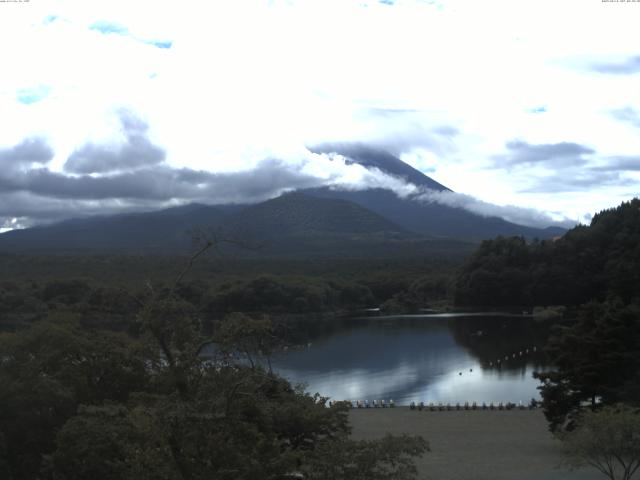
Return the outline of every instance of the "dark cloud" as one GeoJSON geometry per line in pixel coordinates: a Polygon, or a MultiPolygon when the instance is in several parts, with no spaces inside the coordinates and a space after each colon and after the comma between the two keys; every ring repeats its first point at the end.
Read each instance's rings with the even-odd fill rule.
{"type": "Polygon", "coordinates": [[[254,170],[244,172],[214,173],[189,169],[173,169],[167,166],[147,167],[136,171],[100,176],[85,175],[69,176],[42,168],[34,169],[9,176],[0,176],[0,191],[25,191],[42,196],[88,200],[100,200],[114,198],[164,201],[175,199],[221,203],[236,202],[251,202],[266,198],[284,189],[291,188],[304,188],[318,186],[323,181],[298,172],[282,162],[274,160],[262,161],[254,170]]]}
{"type": "Polygon", "coordinates": [[[556,174],[546,177],[536,179],[531,186],[519,191],[525,193],[555,193],[583,191],[595,188],[612,187],[620,187],[637,185],[637,181],[624,177],[618,172],[597,172],[590,170],[582,170],[578,171],[567,172],[564,174],[556,174]]]}
{"type": "Polygon", "coordinates": [[[496,167],[510,166],[525,164],[547,164],[556,167],[561,167],[582,165],[588,162],[583,157],[583,155],[595,154],[595,150],[579,144],[568,142],[563,142],[552,144],[537,144],[533,145],[520,140],[514,140],[506,143],[509,153],[495,156],[493,157],[496,167]]]}
{"type": "MultiPolygon", "coordinates": [[[[0,218],[0,228],[10,228],[14,218],[19,218],[21,226],[86,215],[157,209],[163,206],[194,202],[215,204],[228,203],[250,203],[265,200],[291,189],[316,187],[326,184],[327,180],[313,177],[279,160],[265,160],[249,171],[226,173],[214,173],[185,168],[177,169],[164,165],[145,165],[136,170],[94,175],[73,173],[74,175],[53,171],[43,166],[32,168],[34,164],[44,164],[54,156],[51,149],[42,139],[29,139],[11,148],[0,150],[0,218]]],[[[143,132],[147,127],[131,117],[124,117],[122,124],[127,132],[143,132]]],[[[106,155],[94,146],[84,151],[101,153],[91,158],[100,165],[106,155]]],[[[106,156],[110,166],[115,158],[120,159],[123,155],[106,156]]],[[[135,150],[129,142],[121,151],[135,150]]]]}
{"type": "Polygon", "coordinates": [[[594,71],[607,74],[626,75],[631,74],[640,73],[640,56],[634,56],[622,61],[616,62],[607,62],[592,64],[590,68],[594,71]]]}
{"type": "Polygon", "coordinates": [[[614,110],[610,113],[614,116],[613,117],[620,121],[630,124],[635,127],[640,128],[640,112],[632,107],[625,107],[625,108],[614,110]]]}
{"type": "Polygon", "coordinates": [[[120,113],[120,119],[125,139],[124,143],[117,145],[105,145],[87,144],[72,153],[64,165],[64,171],[81,174],[113,172],[119,170],[134,170],[141,167],[160,164],[165,158],[165,151],[151,143],[147,137],[148,124],[127,113],[120,113]]]}
{"type": "Polygon", "coordinates": [[[7,169],[12,170],[21,165],[33,163],[42,164],[48,163],[54,157],[54,152],[44,140],[40,138],[27,138],[19,144],[10,148],[0,148],[0,168],[6,172],[7,169]]]}
{"type": "Polygon", "coordinates": [[[37,195],[29,192],[19,191],[0,193],[0,228],[23,228],[39,224],[44,224],[76,217],[145,211],[149,211],[164,207],[173,205],[173,203],[159,203],[155,201],[135,200],[109,199],[98,202],[92,200],[62,199],[37,195]]]}
{"type": "Polygon", "coordinates": [[[614,156],[606,158],[606,163],[598,166],[591,167],[592,171],[607,172],[632,171],[640,171],[640,156],[614,156]]]}

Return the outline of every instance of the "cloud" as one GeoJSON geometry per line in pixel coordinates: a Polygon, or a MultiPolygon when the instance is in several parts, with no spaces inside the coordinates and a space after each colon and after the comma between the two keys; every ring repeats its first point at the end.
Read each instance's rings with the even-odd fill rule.
{"type": "Polygon", "coordinates": [[[49,86],[39,85],[35,87],[27,88],[20,89],[17,93],[16,97],[19,102],[23,104],[28,105],[38,102],[50,95],[51,89],[49,86]]]}
{"type": "Polygon", "coordinates": [[[0,150],[0,161],[12,167],[0,169],[0,228],[11,228],[100,213],[104,214],[153,209],[195,202],[210,204],[240,203],[244,204],[263,201],[288,191],[328,186],[344,190],[357,190],[383,188],[392,190],[404,198],[416,192],[416,187],[405,180],[385,173],[374,167],[366,168],[338,154],[316,154],[306,150],[298,158],[281,159],[269,158],[246,170],[227,172],[213,172],[188,168],[176,168],[162,162],[162,153],[145,138],[148,126],[136,117],[122,113],[120,119],[125,140],[117,146],[87,144],[71,155],[63,171],[54,171],[46,164],[55,154],[43,139],[28,139],[13,147],[0,150]],[[19,222],[10,223],[13,218],[19,218],[19,222]]]}
{"type": "Polygon", "coordinates": [[[448,125],[443,125],[434,128],[433,131],[436,134],[448,137],[455,137],[459,135],[460,131],[455,127],[448,125]]]}
{"type": "Polygon", "coordinates": [[[48,15],[43,19],[42,23],[45,25],[48,25],[54,22],[58,19],[58,16],[56,15],[48,15]]]}
{"type": "Polygon", "coordinates": [[[46,164],[53,158],[54,152],[42,138],[28,138],[17,145],[9,148],[0,148],[0,166],[6,175],[7,170],[12,170],[19,166],[24,166],[32,163],[39,164],[46,164]]]}
{"type": "Polygon", "coordinates": [[[148,44],[149,44],[161,49],[169,49],[172,47],[173,43],[172,41],[150,40],[144,42],[148,44]]]}
{"type": "Polygon", "coordinates": [[[26,191],[42,196],[88,200],[100,200],[114,198],[165,201],[176,199],[187,201],[206,201],[210,203],[227,203],[232,202],[251,203],[274,195],[285,189],[319,186],[324,180],[291,170],[287,165],[275,160],[265,160],[252,170],[243,172],[223,173],[213,173],[184,168],[176,169],[166,166],[145,167],[136,171],[100,176],[87,175],[69,176],[42,168],[34,169],[9,176],[0,176],[0,188],[5,191],[26,191]]]}
{"type": "Polygon", "coordinates": [[[587,160],[583,158],[583,155],[590,155],[596,153],[593,149],[576,143],[566,142],[547,144],[539,144],[533,145],[521,140],[513,140],[505,143],[509,153],[500,155],[493,156],[496,167],[511,166],[527,164],[529,165],[538,164],[548,164],[555,167],[562,167],[580,165],[587,163],[587,160]]]}
{"type": "Polygon", "coordinates": [[[460,208],[485,217],[499,217],[516,224],[540,228],[545,228],[553,225],[568,228],[575,226],[575,222],[567,218],[556,219],[547,213],[532,208],[528,208],[511,205],[501,206],[486,202],[469,195],[448,191],[439,191],[426,189],[412,198],[423,202],[436,203],[449,206],[455,208],[460,208]]]}
{"type": "Polygon", "coordinates": [[[635,171],[640,171],[640,156],[614,156],[606,158],[607,163],[600,165],[591,167],[590,170],[594,171],[603,172],[635,171]]]}
{"type": "Polygon", "coordinates": [[[344,189],[389,188],[404,196],[414,191],[415,187],[398,178],[386,174],[377,169],[369,169],[353,164],[342,156],[307,153],[296,160],[265,159],[248,170],[216,173],[188,168],[175,168],[161,162],[163,154],[144,137],[148,126],[135,117],[122,114],[121,121],[125,137],[124,144],[114,147],[89,144],[71,155],[64,171],[54,171],[43,165],[54,156],[52,149],[42,139],[28,139],[14,147],[0,150],[0,161],[12,167],[0,169],[0,218],[25,218],[23,224],[90,214],[100,211],[105,213],[196,202],[212,204],[259,202],[291,190],[329,186],[344,189]]]}
{"type": "Polygon", "coordinates": [[[638,54],[627,38],[635,19],[620,9],[607,9],[615,21],[603,22],[601,5],[583,6],[572,0],[549,9],[506,2],[500,8],[500,16],[483,16],[484,2],[455,2],[458,6],[441,10],[414,0],[389,0],[394,6],[381,5],[377,0],[315,2],[197,2],[185,9],[179,3],[144,0],[134,5],[108,1],[100,11],[71,2],[59,2],[36,9],[22,9],[20,17],[0,15],[0,39],[3,45],[21,45],[4,52],[0,106],[3,137],[17,139],[44,134],[58,152],[48,169],[56,173],[75,149],[76,158],[82,154],[89,165],[69,163],[66,176],[111,177],[156,165],[216,172],[253,168],[259,159],[279,156],[283,150],[329,141],[360,141],[386,149],[426,169],[436,168],[441,181],[455,189],[503,203],[546,205],[550,209],[595,210],[609,206],[613,198],[611,190],[595,186],[583,195],[544,195],[519,197],[516,192],[535,180],[530,171],[576,164],[605,162],[599,155],[634,155],[640,151],[632,129],[619,126],[601,114],[628,103],[638,76],[620,74],[637,70],[638,54]],[[83,143],[111,123],[111,112],[122,105],[152,122],[152,132],[142,137],[151,151],[151,164],[143,161],[120,167],[124,149],[135,148],[124,135],[112,144],[83,143]],[[566,139],[599,152],[532,162],[541,168],[509,168],[533,152],[504,147],[507,140],[525,138],[536,148],[566,139]],[[503,153],[504,163],[489,171],[485,168],[495,153],[503,153]],[[38,84],[50,86],[51,94],[43,101],[39,101],[38,84]],[[153,156],[153,147],[167,150],[163,161],[153,156]],[[326,35],[327,25],[351,35],[326,35]],[[549,112],[539,115],[526,110],[546,106],[549,112]],[[581,22],[573,22],[577,7],[581,13],[581,22]]]}
{"type": "Polygon", "coordinates": [[[94,23],[88,29],[97,31],[103,34],[129,35],[129,29],[117,23],[102,20],[94,23]]]}
{"type": "Polygon", "coordinates": [[[399,157],[403,154],[419,148],[426,149],[442,157],[446,157],[450,153],[456,150],[455,140],[460,134],[460,130],[453,125],[441,123],[439,119],[433,118],[428,114],[419,110],[396,108],[368,108],[359,110],[356,115],[361,121],[369,127],[357,132],[352,132],[350,138],[335,138],[330,141],[361,142],[379,148],[399,157]]]}
{"type": "Polygon", "coordinates": [[[601,73],[619,75],[626,75],[640,73],[640,56],[632,56],[622,61],[616,62],[610,62],[596,63],[591,65],[591,70],[601,73]]]}
{"type": "Polygon", "coordinates": [[[98,145],[91,143],[84,145],[70,155],[64,166],[66,172],[82,174],[104,173],[122,170],[134,170],[138,168],[162,163],[165,158],[165,151],[159,147],[152,144],[146,135],[149,125],[127,112],[120,112],[120,120],[125,139],[123,143],[116,145],[98,145]]]}
{"type": "Polygon", "coordinates": [[[640,112],[633,108],[628,106],[624,108],[618,109],[611,111],[612,116],[618,120],[629,124],[635,127],[640,128],[640,112]]]}
{"type": "Polygon", "coordinates": [[[161,208],[176,205],[171,202],[161,203],[155,201],[112,199],[96,200],[65,199],[39,195],[22,191],[0,193],[0,224],[4,229],[25,228],[37,225],[50,223],[70,218],[98,215],[104,215],[155,210],[161,208]]]}
{"type": "Polygon", "coordinates": [[[101,20],[90,24],[89,29],[107,35],[115,34],[116,35],[125,36],[149,45],[162,49],[169,49],[173,46],[173,41],[163,40],[146,39],[132,34],[128,28],[118,23],[101,20]]]}
{"type": "MultiPolygon", "coordinates": [[[[173,169],[166,167],[147,168],[134,173],[127,173],[101,177],[86,175],[71,177],[42,168],[7,176],[0,175],[0,223],[6,224],[9,218],[21,218],[15,228],[70,218],[99,214],[111,214],[145,210],[149,210],[195,202],[212,204],[231,203],[251,203],[264,200],[296,188],[309,188],[324,185],[327,181],[291,169],[276,160],[267,160],[251,171],[217,174],[187,169],[173,169]]],[[[7,224],[2,228],[9,228],[12,224],[7,224]]]]}
{"type": "Polygon", "coordinates": [[[535,179],[529,187],[520,190],[520,192],[527,193],[553,193],[578,192],[597,188],[637,186],[637,181],[623,176],[620,172],[584,170],[577,170],[576,170],[535,179]]]}
{"type": "Polygon", "coordinates": [[[536,106],[538,107],[533,107],[526,110],[528,112],[526,113],[537,114],[546,113],[547,111],[547,107],[545,106],[536,106]]]}

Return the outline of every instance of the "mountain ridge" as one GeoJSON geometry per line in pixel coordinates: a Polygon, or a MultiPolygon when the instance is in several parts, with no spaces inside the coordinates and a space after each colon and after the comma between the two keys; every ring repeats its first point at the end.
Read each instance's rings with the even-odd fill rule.
{"type": "MultiPolygon", "coordinates": [[[[485,217],[467,210],[433,202],[427,202],[409,198],[400,198],[392,191],[378,188],[374,189],[353,191],[332,189],[328,187],[303,190],[305,193],[325,198],[338,198],[350,201],[392,220],[403,228],[420,234],[476,241],[499,236],[523,236],[530,239],[537,238],[550,238],[564,234],[566,229],[554,226],[539,228],[512,223],[497,216],[485,217]]],[[[352,162],[367,167],[374,167],[385,173],[402,178],[417,186],[441,192],[453,192],[452,190],[436,181],[387,152],[375,149],[359,143],[328,143],[309,148],[315,153],[332,153],[342,155],[352,162]]]]}
{"type": "MultiPolygon", "coordinates": [[[[71,219],[54,224],[0,233],[0,251],[91,251],[100,250],[129,251],[185,251],[191,243],[189,228],[208,228],[222,235],[251,238],[280,252],[292,251],[303,252],[305,248],[315,252],[323,251],[323,241],[329,254],[332,248],[345,253],[367,248],[367,242],[384,254],[384,246],[406,242],[415,245],[423,241],[428,243],[437,240],[475,242],[500,235],[548,238],[560,235],[565,231],[558,228],[540,229],[514,224],[498,217],[483,217],[462,209],[399,197],[392,191],[378,188],[358,191],[337,190],[326,187],[290,192],[269,200],[249,205],[239,204],[216,205],[190,204],[149,212],[139,212],[71,219]]],[[[392,155],[360,144],[326,144],[313,151],[343,154],[348,162],[357,163],[438,191],[450,190],[392,155]]]]}

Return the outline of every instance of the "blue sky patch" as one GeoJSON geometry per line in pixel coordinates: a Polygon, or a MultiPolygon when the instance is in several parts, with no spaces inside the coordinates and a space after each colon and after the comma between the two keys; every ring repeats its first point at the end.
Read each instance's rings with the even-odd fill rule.
{"type": "Polygon", "coordinates": [[[547,112],[547,107],[545,106],[537,106],[539,107],[534,107],[527,110],[528,113],[538,114],[547,112]]]}
{"type": "Polygon", "coordinates": [[[155,41],[151,40],[153,41],[149,41],[145,42],[147,43],[161,49],[170,49],[172,46],[172,41],[155,41]]]}
{"type": "Polygon", "coordinates": [[[88,28],[104,34],[109,34],[128,35],[129,33],[128,29],[120,24],[104,21],[98,21],[94,23],[88,28]]]}
{"type": "Polygon", "coordinates": [[[20,89],[17,93],[17,100],[21,103],[28,105],[35,103],[44,99],[50,94],[51,88],[47,86],[40,85],[36,87],[20,89]]]}

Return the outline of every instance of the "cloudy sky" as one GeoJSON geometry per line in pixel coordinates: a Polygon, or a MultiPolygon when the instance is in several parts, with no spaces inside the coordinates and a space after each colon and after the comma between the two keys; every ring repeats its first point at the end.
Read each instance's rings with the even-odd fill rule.
{"type": "Polygon", "coordinates": [[[571,224],[640,193],[640,2],[607,2],[600,0],[377,0],[267,1],[103,1],[7,0],[0,3],[0,230],[72,216],[158,208],[196,201],[207,203],[260,201],[290,189],[332,184],[356,189],[384,185],[406,195],[412,188],[393,178],[323,155],[312,154],[306,147],[320,142],[359,141],[382,147],[461,195],[421,195],[429,200],[453,203],[487,215],[497,213],[525,224],[540,225],[555,220],[571,224]]]}

